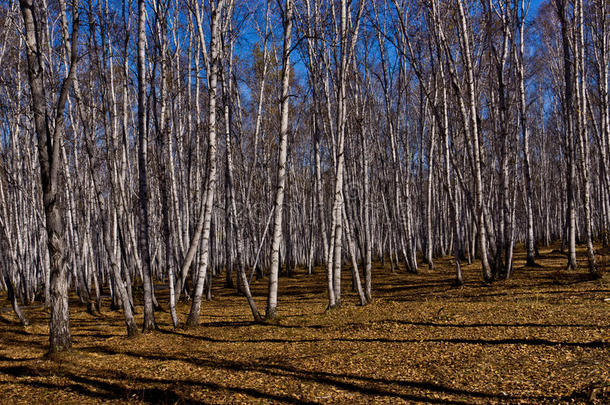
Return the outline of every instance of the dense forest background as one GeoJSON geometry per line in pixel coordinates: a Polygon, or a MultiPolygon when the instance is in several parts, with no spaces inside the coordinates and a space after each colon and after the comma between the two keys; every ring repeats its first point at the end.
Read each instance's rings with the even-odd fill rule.
{"type": "Polygon", "coordinates": [[[71,347],[68,297],[73,291],[92,314],[100,312],[101,297],[108,292],[112,308],[123,310],[128,335],[138,334],[133,312],[142,300],[145,332],[156,329],[155,310],[168,305],[174,327],[181,324],[176,302],[189,299],[187,325],[198,325],[203,298],[211,298],[213,280],[243,293],[255,320],[277,318],[279,274],[326,271],[328,308],[342,306],[342,268],[347,268],[361,305],[375,298],[373,263],[389,264],[391,271],[417,272],[423,268],[435,269],[435,259],[452,254],[456,285],[464,282],[461,264],[481,261],[480,280],[488,283],[512,277],[515,245],[523,243],[528,266],[536,267],[538,249],[560,239],[567,270],[585,265],[593,278],[601,272],[594,248],[608,245],[610,218],[610,131],[608,94],[610,51],[610,3],[602,0],[551,0],[543,3],[520,0],[336,0],[243,1],[239,0],[0,1],[0,290],[6,291],[22,324],[29,323],[19,306],[39,301],[50,308],[50,352],[71,347]],[[266,310],[263,316],[248,287],[254,278],[268,278],[266,310]],[[576,261],[577,242],[586,245],[586,260],[576,261]],[[168,303],[155,298],[158,288],[168,288],[168,303]]]}

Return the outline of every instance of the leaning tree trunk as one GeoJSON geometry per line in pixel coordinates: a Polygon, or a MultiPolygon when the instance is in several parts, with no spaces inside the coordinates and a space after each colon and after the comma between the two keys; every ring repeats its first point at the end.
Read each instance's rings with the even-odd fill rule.
{"type": "Polygon", "coordinates": [[[0,220],[0,227],[6,243],[7,248],[5,252],[7,256],[7,260],[10,264],[10,266],[5,266],[0,272],[3,276],[6,287],[8,298],[11,303],[13,310],[23,326],[29,325],[29,322],[23,313],[21,309],[14,289],[14,285],[12,277],[13,272],[19,267],[17,260],[16,250],[14,246],[9,232],[7,220],[9,218],[5,199],[4,189],[2,185],[0,185],[0,205],[2,217],[0,220]]]}

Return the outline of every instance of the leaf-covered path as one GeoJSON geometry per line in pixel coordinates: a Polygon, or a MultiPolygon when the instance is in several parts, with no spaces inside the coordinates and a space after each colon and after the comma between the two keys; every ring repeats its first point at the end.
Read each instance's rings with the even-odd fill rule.
{"type": "MultiPolygon", "coordinates": [[[[18,325],[11,312],[0,312],[0,403],[81,403],[110,402],[217,403],[475,403],[603,403],[610,398],[610,301],[610,273],[600,280],[589,281],[585,268],[576,272],[559,271],[565,264],[565,256],[548,248],[539,261],[544,268],[523,268],[523,251],[518,254],[513,280],[483,286],[478,265],[465,266],[466,285],[462,288],[452,288],[453,274],[448,259],[436,261],[437,270],[413,275],[402,272],[394,274],[377,266],[374,273],[375,302],[365,307],[356,307],[356,297],[350,293],[341,309],[325,311],[325,282],[322,269],[314,277],[301,274],[291,278],[280,278],[279,321],[275,324],[253,324],[244,298],[217,285],[213,302],[205,302],[201,326],[172,332],[169,313],[157,313],[161,331],[131,339],[125,338],[122,314],[105,310],[101,317],[93,317],[73,301],[71,315],[75,349],[54,361],[43,359],[48,344],[47,314],[40,308],[25,309],[33,324],[25,329],[18,325]]],[[[266,279],[253,284],[256,300],[263,305],[266,279]]],[[[183,321],[188,305],[182,304],[178,307],[183,321]]],[[[349,274],[346,269],[344,291],[349,291],[349,274]]],[[[137,307],[138,322],[141,326],[142,308],[137,307]]],[[[166,302],[163,289],[159,293],[160,302],[166,302]]]]}

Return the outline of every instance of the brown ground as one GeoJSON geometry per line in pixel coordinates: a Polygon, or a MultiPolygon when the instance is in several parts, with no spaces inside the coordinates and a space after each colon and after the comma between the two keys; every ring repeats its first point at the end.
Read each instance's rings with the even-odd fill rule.
{"type": "MultiPolygon", "coordinates": [[[[73,350],[56,361],[43,359],[47,343],[47,314],[37,307],[25,310],[34,326],[21,328],[3,300],[0,315],[0,403],[86,403],[109,402],[218,403],[520,403],[610,403],[610,301],[610,273],[599,280],[589,282],[585,268],[575,272],[558,271],[567,263],[564,255],[547,248],[539,262],[544,268],[523,268],[523,254],[519,254],[513,279],[484,287],[477,265],[465,266],[465,287],[451,288],[452,276],[449,260],[437,260],[437,270],[415,276],[376,268],[374,274],[375,303],[359,308],[349,288],[350,277],[346,271],[344,308],[326,313],[323,271],[312,277],[304,275],[280,279],[280,319],[277,325],[254,325],[244,298],[217,286],[214,301],[203,303],[201,327],[172,332],[168,313],[156,313],[161,331],[127,340],[120,312],[109,312],[106,298],[102,317],[89,316],[81,305],[72,304],[73,350]]],[[[253,285],[259,306],[264,309],[265,280],[253,285]]],[[[183,320],[189,306],[181,304],[178,310],[183,320]]],[[[599,259],[607,267],[609,255],[599,259]]],[[[139,324],[142,310],[138,308],[139,324]]]]}

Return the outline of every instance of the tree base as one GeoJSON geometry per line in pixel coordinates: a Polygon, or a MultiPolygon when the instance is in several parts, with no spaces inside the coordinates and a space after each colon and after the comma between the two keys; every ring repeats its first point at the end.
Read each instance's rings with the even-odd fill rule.
{"type": "Polygon", "coordinates": [[[127,337],[131,339],[132,338],[136,338],[140,334],[138,330],[136,325],[135,324],[132,326],[128,326],[127,329],[127,337]]]}
{"type": "Polygon", "coordinates": [[[265,316],[265,320],[269,321],[270,320],[276,320],[278,317],[277,308],[275,307],[273,308],[267,308],[265,316]]]}
{"type": "Polygon", "coordinates": [[[452,284],[453,287],[461,287],[465,284],[464,283],[463,279],[455,278],[452,284]]]}

